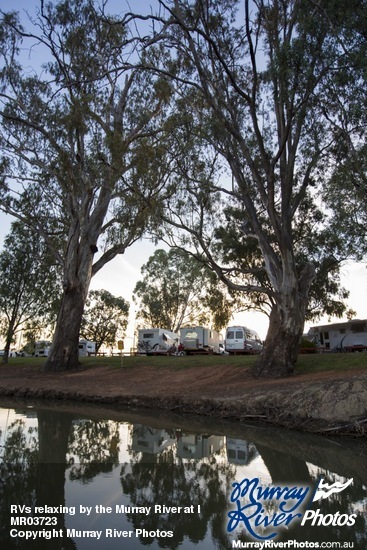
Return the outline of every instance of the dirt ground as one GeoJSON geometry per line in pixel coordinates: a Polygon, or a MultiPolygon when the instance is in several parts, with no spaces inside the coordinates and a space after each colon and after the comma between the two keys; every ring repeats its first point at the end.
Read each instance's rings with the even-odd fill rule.
{"type": "Polygon", "coordinates": [[[249,419],[312,432],[325,433],[348,433],[360,436],[367,436],[367,370],[330,371],[322,373],[297,375],[288,379],[266,380],[254,380],[246,369],[232,366],[218,365],[209,368],[197,366],[181,369],[174,369],[169,366],[109,367],[83,367],[69,372],[55,373],[42,373],[36,368],[8,364],[0,366],[0,395],[10,397],[84,402],[141,408],[153,408],[185,413],[193,413],[242,420],[249,419]]]}

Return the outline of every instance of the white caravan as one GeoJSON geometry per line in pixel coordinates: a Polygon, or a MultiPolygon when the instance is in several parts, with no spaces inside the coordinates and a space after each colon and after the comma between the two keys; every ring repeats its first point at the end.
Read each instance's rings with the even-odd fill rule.
{"type": "Polygon", "coordinates": [[[50,351],[52,342],[50,341],[40,340],[42,341],[36,341],[35,344],[35,351],[34,356],[37,357],[47,357],[50,351]]]}
{"type": "Polygon", "coordinates": [[[225,349],[228,353],[232,354],[241,353],[259,353],[263,349],[263,345],[258,334],[254,331],[246,327],[242,326],[231,326],[227,328],[226,332],[225,345],[225,349]]]}
{"type": "Polygon", "coordinates": [[[354,334],[350,333],[345,335],[341,342],[341,351],[367,351],[367,332],[362,333],[358,333],[354,334]]]}
{"type": "Polygon", "coordinates": [[[308,339],[316,344],[320,351],[332,351],[336,352],[349,351],[360,351],[367,350],[367,319],[353,319],[353,320],[319,326],[311,327],[307,335],[308,339]]]}
{"type": "Polygon", "coordinates": [[[78,351],[79,357],[84,357],[88,356],[93,355],[96,353],[96,346],[95,342],[89,341],[84,339],[80,339],[78,345],[78,351]]]}
{"type": "Polygon", "coordinates": [[[183,349],[187,354],[194,353],[200,353],[221,354],[220,344],[222,343],[222,337],[219,332],[200,326],[184,328],[179,331],[180,332],[183,349]]]}
{"type": "Polygon", "coordinates": [[[178,334],[162,328],[155,328],[151,329],[139,329],[138,334],[138,344],[137,348],[138,354],[145,354],[166,353],[176,347],[176,351],[179,343],[179,336],[178,334]]]}

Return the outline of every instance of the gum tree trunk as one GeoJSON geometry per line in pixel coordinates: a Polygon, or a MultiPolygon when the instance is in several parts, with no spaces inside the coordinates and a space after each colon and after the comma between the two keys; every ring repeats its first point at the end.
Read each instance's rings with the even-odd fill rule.
{"type": "Polygon", "coordinates": [[[4,349],[3,363],[7,364],[9,359],[11,343],[12,343],[12,336],[14,332],[14,323],[13,318],[10,322],[7,333],[5,346],[4,349]]]}
{"type": "Polygon", "coordinates": [[[76,368],[79,364],[78,345],[81,322],[92,275],[93,258],[96,247],[88,234],[84,234],[79,231],[79,225],[76,221],[69,240],[64,271],[64,289],[55,329],[51,350],[43,369],[45,371],[61,371],[76,368]]]}
{"type": "Polygon", "coordinates": [[[301,276],[297,278],[295,272],[290,276],[288,268],[288,276],[283,278],[284,284],[279,287],[276,297],[276,301],[271,313],[269,327],[263,350],[253,368],[252,372],[255,377],[266,377],[277,378],[290,376],[294,373],[294,369],[299,353],[300,344],[304,329],[305,317],[309,290],[314,277],[314,267],[309,263],[302,271],[301,276]]]}
{"type": "Polygon", "coordinates": [[[80,327],[85,303],[85,294],[88,290],[85,285],[79,284],[78,286],[70,289],[66,289],[64,292],[56,326],[52,345],[50,353],[44,366],[44,371],[53,371],[66,370],[76,368],[79,364],[78,348],[80,327]]]}
{"type": "Polygon", "coordinates": [[[9,323],[7,331],[4,350],[3,363],[7,364],[9,360],[10,353],[10,349],[12,344],[16,328],[16,322],[18,311],[18,307],[19,301],[13,308],[11,318],[9,319],[9,323]]]}
{"type": "Polygon", "coordinates": [[[299,351],[300,341],[303,333],[304,323],[304,318],[297,309],[291,312],[285,312],[276,305],[271,312],[269,327],[263,350],[253,368],[253,374],[257,377],[269,377],[276,378],[289,376],[293,374],[299,351]]]}

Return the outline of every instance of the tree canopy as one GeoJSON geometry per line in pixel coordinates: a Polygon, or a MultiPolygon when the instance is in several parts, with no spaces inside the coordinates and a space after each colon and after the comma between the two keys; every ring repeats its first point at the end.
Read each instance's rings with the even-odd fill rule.
{"type": "Polygon", "coordinates": [[[44,240],[30,231],[27,227],[18,222],[13,222],[10,233],[4,239],[4,248],[0,254],[0,333],[5,339],[5,351],[3,361],[7,362],[11,346],[15,338],[21,331],[28,332],[33,328],[44,329],[55,322],[61,291],[60,273],[53,263],[44,240]]]}
{"type": "Polygon", "coordinates": [[[129,305],[123,298],[114,296],[109,292],[105,290],[94,290],[89,292],[81,325],[81,336],[86,339],[95,342],[96,346],[96,352],[104,345],[112,348],[116,343],[118,339],[122,339],[128,323],[129,305]]]}
{"type": "Polygon", "coordinates": [[[341,160],[336,165],[331,176],[326,189],[326,203],[332,211],[332,222],[335,233],[340,232],[340,228],[343,228],[343,234],[347,245],[351,250],[356,251],[356,257],[359,261],[365,258],[367,246],[367,148],[365,144],[363,144],[353,150],[352,154],[341,160]]]}
{"type": "Polygon", "coordinates": [[[162,327],[177,333],[182,326],[203,325],[219,330],[227,324],[233,312],[245,307],[244,300],[237,296],[229,294],[225,286],[218,281],[215,274],[191,255],[183,250],[171,248],[168,252],[162,249],[157,249],[142,268],[143,279],[136,284],[134,291],[134,299],[139,305],[138,317],[150,327],[162,327]]]}

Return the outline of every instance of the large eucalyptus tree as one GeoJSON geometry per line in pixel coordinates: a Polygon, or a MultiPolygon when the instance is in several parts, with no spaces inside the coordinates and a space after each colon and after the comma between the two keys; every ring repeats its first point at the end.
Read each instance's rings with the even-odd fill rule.
{"type": "Polygon", "coordinates": [[[187,152],[176,170],[181,171],[182,193],[174,210],[170,204],[163,215],[177,243],[177,232],[183,228],[191,237],[191,246],[231,288],[264,297],[270,309],[270,323],[264,349],[253,372],[261,376],[282,376],[292,374],[296,360],[313,283],[327,280],[335,292],[333,273],[337,274],[338,264],[353,248],[353,241],[329,229],[328,213],[322,207],[324,183],[328,180],[336,161],[336,152],[341,133],[352,143],[361,138],[366,128],[364,111],[346,109],[346,105],[365,93],[365,57],[359,55],[365,48],[362,20],[366,17],[366,3],[358,0],[320,3],[307,0],[159,0],[162,10],[156,18],[163,25],[146,47],[156,48],[158,43],[166,45],[166,61],[158,64],[153,60],[148,64],[151,69],[170,76],[180,97],[183,116],[189,135],[195,135],[198,158],[212,151],[213,167],[218,154],[230,176],[228,183],[214,171],[204,170],[187,152]],[[224,217],[213,193],[221,193],[228,198],[228,208],[224,217]]]}
{"type": "Polygon", "coordinates": [[[137,55],[136,46],[129,28],[129,16],[117,17],[106,14],[106,2],[97,3],[91,0],[63,0],[54,4],[41,1],[34,16],[22,19],[15,13],[1,14],[0,52],[3,60],[0,75],[0,138],[2,179],[0,208],[29,225],[45,239],[63,270],[63,292],[51,352],[45,366],[46,370],[68,369],[78,365],[78,341],[81,320],[91,278],[108,262],[141,237],[149,224],[152,210],[161,190],[162,178],[155,160],[155,148],[164,125],[165,112],[170,98],[169,90],[162,78],[130,69],[137,55]],[[55,246],[55,234],[65,235],[64,246],[55,246]]]}

